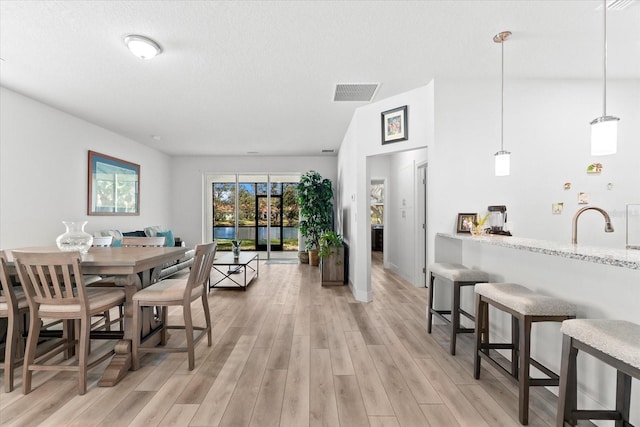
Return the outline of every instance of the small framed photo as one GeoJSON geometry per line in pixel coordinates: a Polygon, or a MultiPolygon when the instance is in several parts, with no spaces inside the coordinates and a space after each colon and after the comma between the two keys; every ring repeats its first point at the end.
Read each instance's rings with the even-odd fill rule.
{"type": "Polygon", "coordinates": [[[408,129],[407,106],[405,106],[386,111],[381,113],[382,135],[382,144],[394,143],[399,141],[408,140],[408,129]]]}
{"type": "Polygon", "coordinates": [[[477,213],[458,213],[457,226],[457,233],[471,233],[473,226],[477,221],[477,213]]]}

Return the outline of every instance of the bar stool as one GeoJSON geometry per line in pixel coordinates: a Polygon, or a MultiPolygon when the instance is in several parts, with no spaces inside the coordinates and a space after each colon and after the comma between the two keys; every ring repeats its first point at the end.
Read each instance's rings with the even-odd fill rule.
{"type": "Polygon", "coordinates": [[[576,319],[563,322],[561,329],[563,336],[562,358],[557,418],[557,427],[563,427],[566,421],[572,425],[579,419],[615,420],[615,427],[630,426],[629,421],[631,386],[631,377],[640,379],[640,325],[621,320],[587,319],[576,319]],[[616,410],[577,410],[577,376],[576,361],[579,349],[593,356],[617,370],[616,401],[616,410]]]}
{"type": "Polygon", "coordinates": [[[470,269],[460,264],[450,263],[434,263],[429,266],[430,277],[429,298],[427,313],[427,330],[430,334],[432,330],[432,318],[434,314],[446,323],[451,325],[450,354],[455,356],[456,346],[456,335],[459,333],[473,333],[474,329],[460,327],[460,314],[475,322],[474,316],[460,308],[460,288],[466,286],[471,286],[481,282],[487,282],[489,275],[484,271],[470,269]],[[436,278],[440,279],[444,281],[452,282],[451,310],[442,310],[434,309],[434,288],[436,278]],[[444,316],[449,314],[449,319],[444,316]]]}
{"type": "Polygon", "coordinates": [[[516,381],[519,386],[519,422],[524,425],[528,425],[529,399],[529,387],[534,386],[556,386],[560,383],[558,375],[530,357],[531,343],[531,328],[533,323],[540,322],[561,322],[575,317],[576,308],[573,304],[554,298],[538,294],[521,285],[509,283],[481,283],[475,286],[476,300],[476,314],[474,364],[474,379],[480,379],[480,366],[481,358],[486,359],[490,364],[516,381]],[[508,313],[512,316],[512,343],[489,343],[489,305],[508,313]],[[511,350],[511,366],[509,371],[490,356],[490,349],[502,349],[511,350]],[[530,370],[531,364],[543,372],[549,378],[530,378],[530,370]]]}

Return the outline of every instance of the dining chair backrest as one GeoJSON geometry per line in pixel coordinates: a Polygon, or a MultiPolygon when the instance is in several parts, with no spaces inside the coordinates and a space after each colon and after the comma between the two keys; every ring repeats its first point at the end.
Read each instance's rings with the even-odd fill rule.
{"type": "Polygon", "coordinates": [[[122,240],[122,247],[161,247],[165,246],[165,237],[144,237],[128,236],[124,236],[122,240]]]}
{"type": "Polygon", "coordinates": [[[190,301],[193,291],[201,287],[205,287],[210,275],[216,252],[217,242],[213,241],[212,243],[196,245],[194,263],[192,264],[185,292],[185,302],[190,301]]]}
{"type": "Polygon", "coordinates": [[[112,246],[113,236],[102,236],[100,237],[93,237],[92,247],[108,247],[112,246]]]}
{"type": "Polygon", "coordinates": [[[64,305],[79,304],[82,311],[88,310],[87,299],[80,264],[81,260],[79,252],[40,252],[12,251],[20,280],[28,299],[32,311],[41,304],[64,305]]]}
{"type": "Polygon", "coordinates": [[[1,284],[0,293],[0,311],[4,313],[10,309],[17,310],[17,302],[12,283],[9,276],[6,258],[4,251],[0,250],[0,280],[1,284]]]}
{"type": "Polygon", "coordinates": [[[18,314],[18,298],[17,296],[9,275],[9,270],[7,266],[7,258],[5,252],[0,249],[0,280],[1,284],[0,291],[0,312],[2,313],[2,317],[6,317],[12,314],[18,314]]]}

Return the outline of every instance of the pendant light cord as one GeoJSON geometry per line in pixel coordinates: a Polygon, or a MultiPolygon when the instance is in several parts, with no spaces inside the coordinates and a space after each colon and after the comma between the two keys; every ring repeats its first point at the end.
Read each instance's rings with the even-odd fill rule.
{"type": "Polygon", "coordinates": [[[604,31],[603,40],[603,117],[606,117],[606,88],[607,62],[607,27],[606,29],[607,21],[607,0],[603,0],[603,27],[604,31]]]}
{"type": "Polygon", "coordinates": [[[504,129],[503,121],[504,109],[504,39],[501,43],[501,151],[504,151],[503,143],[504,129]]]}

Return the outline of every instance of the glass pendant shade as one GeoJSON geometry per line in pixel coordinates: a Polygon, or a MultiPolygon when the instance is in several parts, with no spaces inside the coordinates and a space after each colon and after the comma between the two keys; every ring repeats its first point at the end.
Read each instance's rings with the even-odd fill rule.
{"type": "Polygon", "coordinates": [[[619,118],[612,116],[604,116],[593,120],[591,123],[591,155],[596,156],[615,154],[617,151],[617,127],[619,118]]]}
{"type": "Polygon", "coordinates": [[[495,176],[506,176],[510,175],[510,155],[511,153],[507,151],[502,150],[495,153],[495,176]]]}

